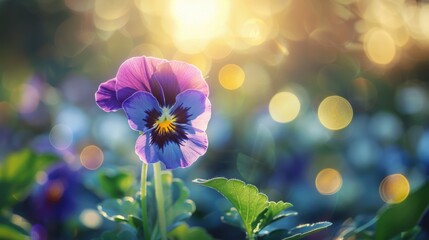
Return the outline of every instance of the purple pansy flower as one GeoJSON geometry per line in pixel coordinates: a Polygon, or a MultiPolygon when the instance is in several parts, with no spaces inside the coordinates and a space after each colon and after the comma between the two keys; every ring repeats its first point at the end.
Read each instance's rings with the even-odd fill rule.
{"type": "Polygon", "coordinates": [[[123,109],[127,115],[129,124],[132,129],[141,133],[137,140],[135,148],[136,153],[143,162],[152,163],[160,161],[169,169],[189,166],[206,152],[208,144],[207,136],[205,132],[211,115],[211,105],[208,99],[209,91],[208,86],[199,69],[192,65],[183,62],[166,60],[142,56],[144,57],[136,57],[126,60],[119,68],[116,77],[101,84],[95,95],[97,105],[106,112],[123,109]]]}

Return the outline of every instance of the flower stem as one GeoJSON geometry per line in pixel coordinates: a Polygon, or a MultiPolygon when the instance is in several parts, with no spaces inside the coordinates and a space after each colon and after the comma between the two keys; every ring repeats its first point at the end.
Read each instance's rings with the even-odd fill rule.
{"type": "Polygon", "coordinates": [[[251,232],[247,232],[247,239],[250,240],[254,240],[255,238],[254,234],[251,232]]]}
{"type": "Polygon", "coordinates": [[[147,210],[147,177],[148,165],[144,163],[142,164],[141,173],[141,207],[142,219],[143,229],[144,239],[150,239],[149,219],[148,217],[147,210]]]}
{"type": "Polygon", "coordinates": [[[158,219],[159,227],[161,238],[161,240],[167,240],[167,230],[164,205],[164,200],[162,184],[161,171],[161,167],[160,162],[157,162],[153,164],[154,171],[154,175],[155,193],[157,203],[158,219]]]}

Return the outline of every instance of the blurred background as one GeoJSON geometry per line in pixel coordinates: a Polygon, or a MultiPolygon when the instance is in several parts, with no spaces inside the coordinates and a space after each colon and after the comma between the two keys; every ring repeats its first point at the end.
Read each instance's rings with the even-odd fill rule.
{"type": "Polygon", "coordinates": [[[18,198],[12,210],[27,219],[38,236],[49,236],[55,239],[91,239],[112,226],[98,214],[96,207],[102,197],[91,186],[94,178],[100,171],[122,169],[138,177],[141,163],[133,151],[137,133],[130,129],[123,112],[105,113],[96,106],[93,96],[100,83],[114,77],[120,64],[129,57],[143,55],[184,61],[196,65],[203,73],[209,85],[213,110],[208,132],[210,145],[207,154],[189,168],[174,170],[175,176],[182,178],[191,191],[191,198],[196,202],[197,210],[190,223],[204,227],[218,239],[237,239],[245,237],[239,230],[223,224],[218,218],[231,206],[214,191],[191,183],[191,179],[221,176],[240,179],[257,186],[272,199],[291,202],[299,213],[296,223],[330,220],[335,224],[314,239],[333,239],[343,222],[350,218],[373,216],[384,203],[399,203],[429,178],[429,2],[409,0],[333,0],[329,1],[299,0],[157,0],[0,0],[0,161],[13,152],[28,148],[39,153],[52,153],[61,159],[53,166],[38,173],[29,194],[18,198]]]}

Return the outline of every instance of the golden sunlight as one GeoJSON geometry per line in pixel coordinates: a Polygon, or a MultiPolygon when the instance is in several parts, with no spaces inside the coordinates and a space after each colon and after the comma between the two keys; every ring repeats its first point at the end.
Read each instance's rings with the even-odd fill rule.
{"type": "Polygon", "coordinates": [[[245,74],[243,70],[240,66],[233,64],[226,64],[228,65],[223,66],[219,72],[219,81],[222,86],[223,87],[228,90],[235,90],[239,88],[243,85],[245,78],[245,74]]]}
{"type": "Polygon", "coordinates": [[[326,168],[322,170],[317,174],[317,176],[315,182],[316,187],[319,192],[320,193],[324,195],[331,195],[337,193],[340,189],[342,185],[342,177],[340,173],[336,170],[331,168],[326,168]]]}
{"type": "Polygon", "coordinates": [[[333,130],[339,130],[344,128],[348,126],[352,120],[353,116],[353,110],[351,105],[345,98],[338,96],[329,96],[322,101],[319,106],[318,111],[318,117],[322,125],[328,129],[333,130]]]}
{"type": "Polygon", "coordinates": [[[167,27],[169,33],[172,29],[175,44],[181,51],[189,54],[196,53],[203,51],[210,39],[220,35],[225,30],[224,26],[229,17],[230,3],[226,0],[207,0],[203,1],[199,0],[172,0],[170,6],[172,21],[167,27]]]}
{"type": "Polygon", "coordinates": [[[269,112],[271,116],[276,122],[285,123],[290,122],[295,119],[298,115],[300,110],[301,104],[298,98],[295,94],[288,92],[280,92],[273,96],[269,104],[269,112]]]}
{"type": "Polygon", "coordinates": [[[399,203],[406,199],[408,195],[410,190],[410,186],[408,181],[406,177],[401,174],[393,174],[384,178],[381,183],[379,189],[380,195],[384,202],[389,203],[399,203]]]}

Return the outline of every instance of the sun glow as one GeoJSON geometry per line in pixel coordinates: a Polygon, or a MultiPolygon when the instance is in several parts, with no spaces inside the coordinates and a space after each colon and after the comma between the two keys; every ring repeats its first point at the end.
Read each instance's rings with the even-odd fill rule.
{"type": "Polygon", "coordinates": [[[196,53],[204,50],[210,39],[220,35],[225,30],[224,26],[229,16],[230,3],[226,0],[172,0],[171,3],[170,8],[172,15],[172,24],[167,25],[173,29],[174,35],[175,45],[183,52],[188,53],[196,53]]]}

